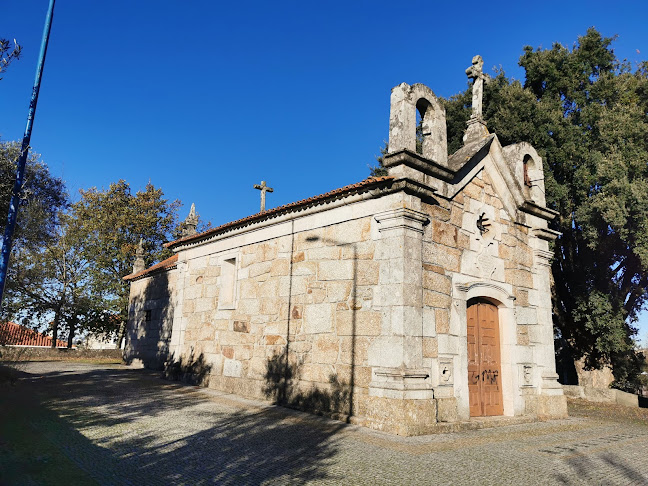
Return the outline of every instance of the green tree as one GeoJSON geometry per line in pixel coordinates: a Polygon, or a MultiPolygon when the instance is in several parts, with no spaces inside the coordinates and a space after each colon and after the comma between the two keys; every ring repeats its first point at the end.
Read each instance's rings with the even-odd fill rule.
{"type": "Polygon", "coordinates": [[[28,246],[17,249],[9,274],[7,296],[5,302],[5,310],[13,319],[31,327],[40,328],[48,327],[52,335],[54,348],[62,330],[67,332],[68,347],[72,346],[75,335],[82,330],[103,331],[110,326],[114,326],[115,321],[103,306],[103,301],[92,287],[88,272],[89,264],[84,255],[84,235],[79,230],[75,220],[67,215],[63,215],[54,235],[44,244],[37,246],[28,246]]]}
{"type": "MultiPolygon", "coordinates": [[[[16,280],[18,269],[15,265],[21,265],[25,256],[37,253],[55,242],[60,213],[68,206],[68,200],[63,181],[51,175],[47,167],[36,154],[30,152],[27,160],[17,225],[14,235],[3,304],[0,310],[0,319],[16,318],[16,308],[27,310],[27,301],[23,302],[24,307],[15,306],[25,295],[11,295],[20,288],[16,280]]],[[[16,164],[20,151],[20,145],[15,142],[0,142],[0,232],[4,234],[9,206],[15,179],[16,164]]],[[[16,319],[37,328],[42,323],[38,317],[34,322],[28,322],[24,319],[16,319]]]]}
{"type": "Polygon", "coordinates": [[[84,258],[89,262],[88,271],[95,293],[103,298],[104,308],[117,317],[120,323],[120,343],[123,338],[128,315],[129,285],[121,279],[132,272],[136,249],[141,237],[147,250],[146,263],[148,265],[170,256],[170,252],[162,247],[163,243],[169,239],[177,225],[177,210],[180,205],[179,201],[170,202],[164,198],[163,192],[149,183],[144,190],[133,194],[127,181],[120,180],[105,190],[94,188],[81,192],[81,200],[72,206],[72,214],[79,224],[79,231],[85,235],[84,258]]]}
{"type": "MultiPolygon", "coordinates": [[[[384,141],[383,145],[380,149],[380,156],[375,157],[377,165],[368,165],[370,172],[370,177],[379,177],[388,175],[388,170],[383,165],[384,156],[388,153],[388,142],[384,141]]],[[[423,154],[423,141],[424,137],[423,132],[423,120],[418,111],[417,112],[416,138],[416,144],[415,148],[417,154],[423,154]]]]}
{"type": "MultiPolygon", "coordinates": [[[[524,84],[508,78],[500,71],[484,89],[484,114],[490,130],[498,135],[502,145],[526,141],[535,146],[544,160],[547,203],[561,214],[553,224],[562,234],[554,246],[553,279],[553,300],[554,322],[558,336],[567,342],[575,358],[585,357],[587,366],[597,367],[606,362],[611,362],[618,387],[632,388],[635,381],[638,361],[632,337],[636,334],[633,323],[646,302],[648,283],[648,64],[643,62],[633,70],[629,64],[616,58],[611,46],[614,39],[602,37],[593,27],[570,49],[555,43],[550,50],[525,47],[519,62],[526,74],[524,84]]],[[[466,121],[470,115],[470,89],[445,101],[450,153],[459,148],[466,121]]]]}
{"type": "MultiPolygon", "coordinates": [[[[28,156],[16,231],[14,235],[13,249],[29,246],[34,248],[44,244],[52,238],[55,233],[58,222],[58,216],[68,205],[67,195],[63,181],[51,175],[47,166],[42,161],[38,155],[31,152],[28,156]]],[[[9,206],[15,180],[17,159],[20,153],[20,145],[16,142],[0,142],[0,231],[4,234],[9,206]]]]}
{"type": "MultiPolygon", "coordinates": [[[[18,60],[22,51],[22,47],[13,39],[13,49],[9,40],[0,38],[0,74],[4,73],[8,67],[14,60],[18,60]]],[[[2,80],[1,76],[0,80],[2,80]]]]}

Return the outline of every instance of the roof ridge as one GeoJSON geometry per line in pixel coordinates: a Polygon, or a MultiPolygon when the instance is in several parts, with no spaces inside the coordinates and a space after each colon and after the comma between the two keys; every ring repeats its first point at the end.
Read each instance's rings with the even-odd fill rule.
{"type": "Polygon", "coordinates": [[[148,268],[136,273],[127,275],[123,277],[123,280],[133,280],[144,276],[154,272],[158,270],[165,270],[173,268],[178,259],[178,255],[175,254],[170,257],[155,264],[148,268]]]}
{"type": "Polygon", "coordinates": [[[276,215],[288,210],[325,200],[332,197],[343,195],[350,192],[393,180],[394,176],[378,176],[376,177],[370,177],[359,182],[338,188],[319,195],[297,201],[280,206],[242,218],[224,224],[193,235],[183,237],[173,241],[164,244],[165,247],[170,248],[177,244],[184,243],[202,238],[241,224],[276,215]]]}

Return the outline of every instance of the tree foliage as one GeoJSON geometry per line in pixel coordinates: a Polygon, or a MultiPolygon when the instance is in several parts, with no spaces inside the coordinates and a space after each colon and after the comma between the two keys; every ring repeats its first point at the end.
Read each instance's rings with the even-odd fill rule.
{"type": "MultiPolygon", "coordinates": [[[[4,73],[10,64],[14,61],[19,59],[21,54],[22,48],[14,39],[12,48],[11,43],[12,42],[7,39],[0,38],[0,74],[4,73]]],[[[1,76],[0,80],[2,80],[1,76]]]]}
{"type": "MultiPolygon", "coordinates": [[[[585,357],[587,366],[596,367],[605,362],[612,362],[616,381],[622,386],[630,386],[637,362],[632,339],[636,332],[632,325],[648,298],[648,63],[643,62],[633,70],[629,64],[616,58],[612,49],[613,38],[602,37],[593,27],[570,49],[555,43],[550,50],[525,47],[519,62],[526,72],[524,84],[508,78],[500,71],[484,89],[484,114],[491,132],[496,133],[503,145],[525,141],[531,143],[544,159],[547,204],[560,212],[554,227],[563,234],[555,243],[553,303],[555,327],[559,336],[568,343],[575,358],[585,357]]],[[[446,101],[449,149],[451,153],[460,147],[465,124],[470,115],[471,94],[469,89],[446,101]]]]}
{"type": "MultiPolygon", "coordinates": [[[[149,183],[144,190],[133,194],[128,183],[121,180],[104,190],[93,188],[81,192],[81,199],[62,212],[66,200],[63,182],[52,178],[44,165],[33,156],[28,165],[24,210],[20,212],[19,227],[22,240],[26,243],[15,246],[9,271],[6,298],[3,308],[4,315],[35,328],[50,327],[55,337],[60,332],[65,332],[71,345],[74,336],[86,331],[104,334],[123,332],[128,313],[129,285],[121,279],[132,272],[136,249],[140,240],[144,241],[147,266],[171,255],[162,244],[179,231],[176,216],[179,202],[165,199],[162,191],[149,183]]],[[[11,192],[2,185],[3,196],[11,192]]]]}
{"type": "Polygon", "coordinates": [[[177,225],[177,210],[180,201],[170,202],[164,198],[163,192],[149,183],[144,190],[133,194],[127,181],[120,180],[105,190],[94,188],[81,192],[81,200],[72,206],[71,213],[79,225],[79,230],[85,237],[84,256],[89,263],[88,272],[95,294],[103,296],[105,308],[118,317],[123,327],[128,315],[129,285],[121,279],[132,272],[137,247],[141,238],[147,251],[146,262],[147,266],[171,255],[161,245],[171,237],[172,232],[177,225]]]}
{"type": "MultiPolygon", "coordinates": [[[[60,212],[67,207],[68,201],[64,183],[61,179],[51,175],[47,166],[42,161],[39,155],[30,152],[26,164],[24,180],[19,211],[19,217],[13,240],[13,249],[29,246],[34,248],[44,244],[52,238],[55,233],[60,212]]],[[[16,142],[0,142],[0,231],[4,234],[9,206],[15,181],[17,160],[20,154],[20,145],[16,142]]]]}
{"type": "Polygon", "coordinates": [[[90,265],[84,254],[87,235],[79,231],[78,221],[68,215],[61,215],[61,222],[52,238],[40,246],[31,246],[20,248],[15,252],[9,274],[5,310],[13,319],[31,327],[40,328],[46,327],[51,329],[54,347],[60,331],[66,331],[68,342],[68,347],[72,347],[74,336],[81,331],[103,332],[115,327],[116,319],[104,308],[102,296],[96,293],[92,286],[92,282],[87,271],[90,265]]]}

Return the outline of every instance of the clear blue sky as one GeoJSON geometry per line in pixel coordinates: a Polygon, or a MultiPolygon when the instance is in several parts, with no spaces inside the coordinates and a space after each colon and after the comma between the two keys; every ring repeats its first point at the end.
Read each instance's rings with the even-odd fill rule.
{"type": "MultiPolygon", "coordinates": [[[[284,204],[364,179],[387,134],[390,88],[402,82],[427,84],[438,96],[451,96],[467,86],[465,72],[474,54],[482,54],[486,69],[501,65],[508,75],[523,79],[523,71],[516,65],[524,45],[549,47],[556,41],[569,46],[592,25],[607,36],[619,35],[614,45],[617,56],[635,62],[648,58],[648,37],[645,26],[648,4],[644,1],[449,2],[411,1],[398,5],[394,1],[242,2],[143,0],[58,0],[31,145],[56,174],[64,178],[73,198],[81,188],[104,187],[123,177],[136,191],[150,180],[172,199],[179,199],[187,206],[194,201],[201,216],[217,225],[258,211],[259,193],[251,187],[263,179],[276,191],[268,196],[268,207],[284,204]]],[[[0,8],[0,37],[15,38],[24,47],[22,59],[11,66],[0,83],[0,137],[4,140],[19,140],[22,136],[48,0],[5,1],[0,8]]],[[[648,318],[643,318],[641,337],[648,333],[648,318]]]]}

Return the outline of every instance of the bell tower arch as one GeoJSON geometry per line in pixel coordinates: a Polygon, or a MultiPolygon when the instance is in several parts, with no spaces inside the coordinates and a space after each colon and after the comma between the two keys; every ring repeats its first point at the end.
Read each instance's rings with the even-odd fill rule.
{"type": "Polygon", "coordinates": [[[422,124],[422,157],[444,165],[447,163],[447,138],[445,109],[431,90],[423,84],[415,84],[411,86],[406,83],[402,83],[392,89],[391,98],[388,152],[393,153],[403,150],[407,150],[416,153],[416,146],[417,110],[421,118],[422,124]]]}

